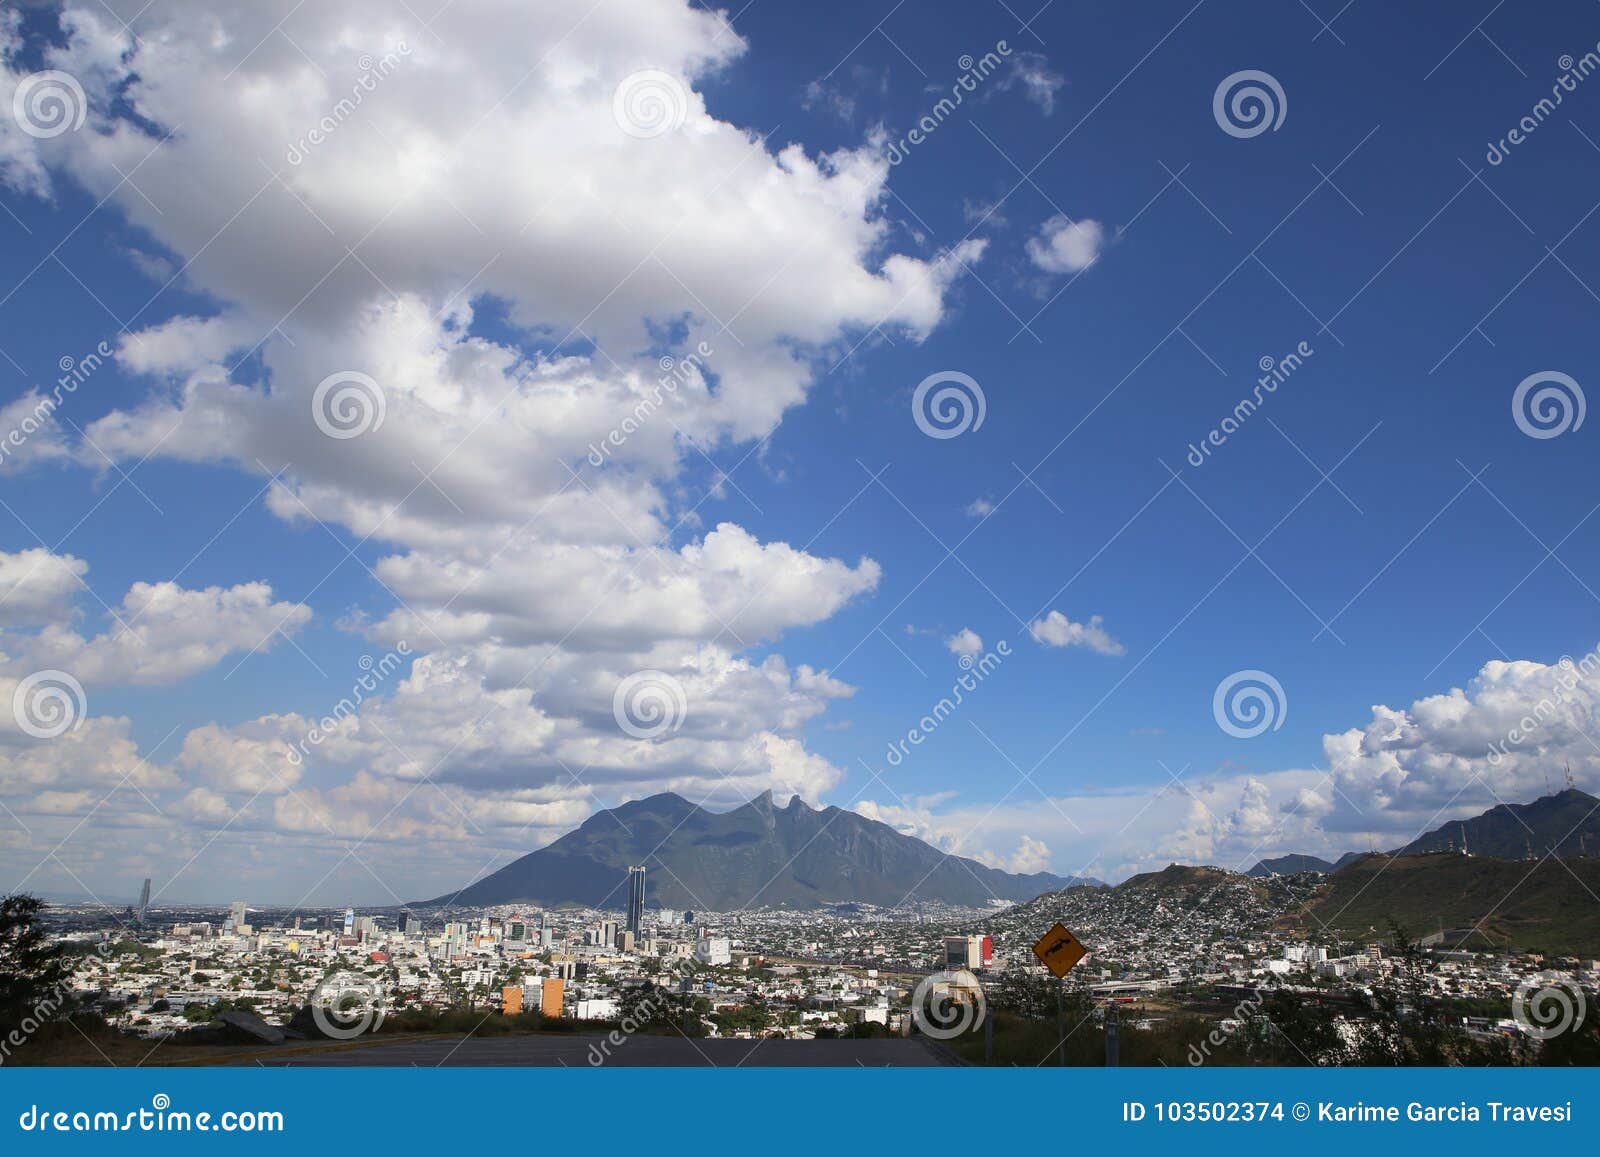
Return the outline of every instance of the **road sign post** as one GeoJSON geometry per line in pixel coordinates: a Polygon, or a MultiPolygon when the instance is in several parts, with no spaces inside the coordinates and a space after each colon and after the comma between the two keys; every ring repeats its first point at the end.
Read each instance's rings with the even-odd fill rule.
{"type": "Polygon", "coordinates": [[[1066,927],[1058,922],[1032,946],[1034,954],[1058,980],[1057,995],[1058,1063],[1064,1066],[1067,1062],[1065,1048],[1066,1034],[1064,1000],[1065,978],[1068,972],[1086,956],[1088,951],[1066,927]]]}

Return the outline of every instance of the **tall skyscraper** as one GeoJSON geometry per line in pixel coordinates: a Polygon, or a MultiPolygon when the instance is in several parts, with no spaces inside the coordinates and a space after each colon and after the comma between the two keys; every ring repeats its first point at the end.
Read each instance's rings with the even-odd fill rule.
{"type": "Polygon", "coordinates": [[[356,919],[354,908],[347,908],[344,915],[344,936],[351,936],[355,935],[356,919]]]}
{"type": "Polygon", "coordinates": [[[230,912],[227,923],[228,930],[232,930],[241,926],[247,922],[247,907],[245,901],[233,901],[230,906],[230,912]]]}
{"type": "Polygon", "coordinates": [[[645,866],[629,866],[629,890],[626,928],[637,937],[642,935],[642,925],[645,902],[645,866]]]}
{"type": "Polygon", "coordinates": [[[146,922],[151,890],[151,878],[145,878],[143,882],[137,914],[138,923],[142,925],[146,922]]]}

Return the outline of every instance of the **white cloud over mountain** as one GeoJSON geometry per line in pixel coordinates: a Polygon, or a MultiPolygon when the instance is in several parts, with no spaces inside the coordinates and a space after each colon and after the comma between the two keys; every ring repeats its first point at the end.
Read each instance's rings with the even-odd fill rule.
{"type": "MultiPolygon", "coordinates": [[[[379,0],[315,3],[283,16],[247,1],[68,4],[64,44],[43,46],[44,65],[70,73],[87,94],[84,130],[37,138],[4,127],[0,175],[13,189],[48,197],[69,181],[116,209],[172,258],[176,285],[219,302],[215,315],[137,315],[116,348],[120,369],[149,381],[146,399],[89,423],[85,434],[112,459],[222,464],[268,480],[267,508],[287,522],[319,522],[384,546],[372,639],[408,643],[417,658],[292,763],[283,753],[319,723],[270,702],[248,723],[199,722],[153,762],[185,823],[216,826],[228,805],[239,833],[355,836],[369,818],[391,838],[495,828],[504,851],[583,818],[595,797],[663,790],[733,801],[767,787],[816,799],[842,772],[804,748],[799,729],[852,688],[825,674],[745,651],[828,618],[879,583],[877,562],[820,557],[724,520],[700,535],[705,450],[762,439],[804,398],[821,362],[878,327],[919,341],[941,322],[950,284],[984,249],[972,240],[951,254],[894,252],[882,212],[890,166],[869,143],[819,156],[717,119],[698,90],[745,50],[723,15],[676,0],[607,3],[587,14],[502,0],[457,0],[428,23],[379,0]],[[676,730],[644,741],[620,731],[612,709],[617,684],[638,669],[661,670],[681,687],[686,708],[676,730]],[[667,115],[659,134],[624,97],[644,82],[667,115]],[[490,336],[484,302],[505,318],[490,336]]],[[[96,686],[174,683],[310,622],[313,609],[280,602],[259,582],[190,592],[168,582],[137,583],[98,635],[61,620],[6,643],[14,666],[60,666],[90,687],[91,716],[73,736],[117,726],[93,713],[96,686]]],[[[69,598],[75,559],[21,559],[0,568],[1,607],[36,614],[69,598]]],[[[0,97],[12,97],[19,21],[7,17],[0,97]]],[[[94,760],[80,782],[102,783],[108,770],[94,760]]],[[[123,728],[110,747],[134,763],[123,728]]],[[[30,763],[16,778],[31,785],[45,774],[30,763]]]]}
{"type": "Polygon", "coordinates": [[[1438,813],[1482,810],[1499,802],[1522,802],[1562,786],[1568,764],[1578,780],[1593,790],[1600,775],[1600,656],[1593,652],[1553,663],[1489,661],[1466,687],[1419,699],[1405,709],[1375,705],[1370,724],[1324,738],[1324,753],[1340,791],[1321,793],[1315,803],[1324,811],[1323,824],[1337,831],[1361,830],[1365,813],[1374,810],[1398,823],[1436,826],[1438,813]]]}

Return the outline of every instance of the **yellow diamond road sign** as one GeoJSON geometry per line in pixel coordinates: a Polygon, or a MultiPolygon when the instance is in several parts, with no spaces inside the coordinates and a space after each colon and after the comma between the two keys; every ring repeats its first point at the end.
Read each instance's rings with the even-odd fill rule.
{"type": "Polygon", "coordinates": [[[1056,977],[1062,978],[1087,955],[1087,948],[1063,925],[1057,922],[1033,947],[1034,954],[1056,977]]]}

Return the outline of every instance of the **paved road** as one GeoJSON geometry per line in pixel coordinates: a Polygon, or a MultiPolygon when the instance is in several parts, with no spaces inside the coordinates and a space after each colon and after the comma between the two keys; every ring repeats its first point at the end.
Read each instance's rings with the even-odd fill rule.
{"type": "Polygon", "coordinates": [[[871,1067],[939,1066],[953,1063],[949,1057],[918,1039],[771,1041],[708,1039],[642,1035],[628,1038],[620,1045],[608,1045],[604,1036],[520,1035],[482,1038],[456,1037],[431,1038],[274,1057],[269,1053],[259,1055],[249,1063],[276,1066],[559,1066],[586,1067],[591,1065],[720,1067],[783,1066],[814,1067],[866,1066],[871,1067]]]}

